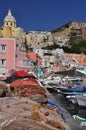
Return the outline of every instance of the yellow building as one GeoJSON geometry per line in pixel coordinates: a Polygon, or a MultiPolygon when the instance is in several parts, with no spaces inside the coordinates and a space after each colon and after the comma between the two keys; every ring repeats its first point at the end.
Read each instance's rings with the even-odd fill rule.
{"type": "Polygon", "coordinates": [[[9,8],[8,13],[5,17],[3,23],[4,21],[4,25],[0,28],[0,37],[8,38],[12,38],[13,37],[17,39],[22,43],[25,41],[25,33],[24,33],[22,28],[18,27],[16,27],[16,20],[14,16],[13,17],[11,11],[9,8]]]}

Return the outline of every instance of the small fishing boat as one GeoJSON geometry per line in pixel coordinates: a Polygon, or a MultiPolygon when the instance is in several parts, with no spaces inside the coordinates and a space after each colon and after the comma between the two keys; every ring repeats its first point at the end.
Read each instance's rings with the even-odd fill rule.
{"type": "Polygon", "coordinates": [[[75,95],[82,94],[86,94],[86,86],[82,88],[75,88],[77,89],[73,88],[61,88],[59,91],[59,93],[65,95],[65,96],[70,95],[75,95]]]}

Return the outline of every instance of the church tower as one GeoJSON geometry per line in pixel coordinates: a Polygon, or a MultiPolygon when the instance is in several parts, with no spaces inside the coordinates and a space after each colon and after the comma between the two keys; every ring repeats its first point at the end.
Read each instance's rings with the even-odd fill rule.
{"type": "Polygon", "coordinates": [[[1,36],[5,38],[17,38],[15,39],[19,40],[20,43],[24,43],[25,41],[25,33],[24,33],[22,28],[20,27],[16,27],[16,20],[14,16],[13,17],[11,11],[9,8],[8,13],[4,18],[3,22],[4,22],[1,32],[1,36]]]}
{"type": "Polygon", "coordinates": [[[4,27],[16,27],[16,20],[12,15],[11,10],[9,8],[7,16],[5,16],[4,21],[4,27]]]}

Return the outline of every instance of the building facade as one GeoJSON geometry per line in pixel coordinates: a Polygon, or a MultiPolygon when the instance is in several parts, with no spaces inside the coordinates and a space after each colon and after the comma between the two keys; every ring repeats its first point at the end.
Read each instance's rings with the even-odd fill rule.
{"type": "Polygon", "coordinates": [[[0,73],[4,74],[8,72],[10,70],[24,70],[26,71],[30,69],[33,69],[34,67],[31,63],[30,65],[30,60],[26,57],[26,53],[25,52],[21,50],[21,45],[20,47],[19,41],[13,38],[0,38],[0,73]]]}
{"type": "Polygon", "coordinates": [[[25,33],[21,27],[17,27],[16,20],[14,16],[12,14],[10,9],[9,8],[8,13],[4,18],[3,22],[3,26],[0,27],[0,37],[3,38],[15,38],[21,42],[21,43],[25,42],[25,33]]]}
{"type": "Polygon", "coordinates": [[[63,54],[68,57],[68,62],[76,62],[77,64],[77,66],[81,66],[86,65],[86,55],[82,54],[75,54],[69,53],[71,54],[68,53],[63,54]]]}
{"type": "Polygon", "coordinates": [[[26,38],[28,46],[30,45],[32,48],[36,48],[36,49],[44,47],[48,45],[52,45],[53,44],[52,41],[52,37],[51,32],[43,31],[29,31],[27,35],[26,33],[26,38]]]}

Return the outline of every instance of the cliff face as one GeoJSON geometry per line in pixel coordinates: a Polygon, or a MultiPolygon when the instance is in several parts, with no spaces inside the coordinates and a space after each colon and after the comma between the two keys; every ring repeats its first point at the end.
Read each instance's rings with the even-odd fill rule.
{"type": "Polygon", "coordinates": [[[86,22],[76,22],[72,21],[74,22],[70,22],[66,24],[65,24],[62,26],[58,28],[51,31],[51,32],[54,37],[58,36],[56,37],[61,36],[69,37],[70,38],[69,43],[77,42],[78,41],[82,40],[86,40],[86,22]]]}

